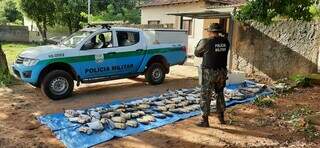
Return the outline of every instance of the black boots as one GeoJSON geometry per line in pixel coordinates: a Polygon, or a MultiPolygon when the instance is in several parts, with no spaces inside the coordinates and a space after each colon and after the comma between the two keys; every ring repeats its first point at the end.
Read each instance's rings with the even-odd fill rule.
{"type": "Polygon", "coordinates": [[[197,126],[202,127],[209,127],[209,124],[208,117],[202,116],[202,121],[196,124],[197,126]]]}
{"type": "MultiPolygon", "coordinates": [[[[196,125],[200,127],[209,127],[209,124],[208,117],[204,116],[202,116],[202,120],[198,123],[196,125]]],[[[220,124],[226,124],[225,120],[224,119],[224,112],[220,112],[219,114],[218,112],[218,118],[220,122],[220,124]]]]}
{"type": "Polygon", "coordinates": [[[219,114],[218,112],[218,118],[221,124],[226,124],[225,120],[224,119],[224,112],[220,112],[219,114]]]}

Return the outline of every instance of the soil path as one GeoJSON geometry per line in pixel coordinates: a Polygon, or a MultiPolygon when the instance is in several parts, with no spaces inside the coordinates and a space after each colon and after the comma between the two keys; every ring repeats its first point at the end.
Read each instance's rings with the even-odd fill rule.
{"type": "MultiPolygon", "coordinates": [[[[152,86],[145,84],[143,76],[133,80],[126,79],[87,85],[83,85],[76,89],[74,96],[68,99],[59,101],[53,101],[43,96],[39,90],[24,84],[15,85],[7,88],[0,88],[0,148],[5,147],[64,147],[64,145],[58,141],[49,129],[39,124],[35,119],[36,116],[53,113],[61,112],[65,109],[79,109],[104,103],[108,103],[116,99],[128,99],[137,97],[141,97],[159,94],[164,92],[168,89],[191,88],[195,87],[198,83],[196,79],[197,72],[194,67],[186,66],[177,66],[173,67],[164,84],[157,86],[152,86]]],[[[210,117],[211,128],[198,128],[193,124],[198,121],[199,117],[189,119],[136,135],[110,141],[97,146],[98,147],[135,147],[139,148],[148,147],[188,147],[192,148],[213,147],[246,147],[255,146],[268,147],[278,146],[285,140],[272,136],[279,131],[262,127],[250,126],[239,124],[219,125],[215,116],[210,117]]],[[[239,121],[246,118],[240,118],[239,121]]]]}

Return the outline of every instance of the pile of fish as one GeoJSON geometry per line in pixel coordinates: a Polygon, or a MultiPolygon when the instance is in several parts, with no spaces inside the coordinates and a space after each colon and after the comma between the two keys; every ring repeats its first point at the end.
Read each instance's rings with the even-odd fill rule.
{"type": "MultiPolygon", "coordinates": [[[[170,90],[163,94],[158,96],[131,101],[124,103],[115,105],[111,105],[107,107],[99,107],[86,110],[66,110],[64,114],[70,122],[75,123],[81,125],[79,131],[83,133],[89,134],[89,135],[96,131],[102,131],[106,128],[112,129],[119,129],[124,130],[128,128],[128,127],[137,128],[140,124],[147,125],[153,122],[156,122],[157,119],[163,119],[172,117],[175,114],[181,114],[188,113],[200,110],[200,88],[191,89],[182,89],[174,91],[170,90]]],[[[265,85],[257,85],[250,87],[243,87],[236,91],[225,91],[226,101],[228,101],[231,99],[243,99],[254,95],[262,91],[267,88],[265,85]]],[[[214,110],[216,101],[212,101],[212,109],[214,110]]]]}
{"type": "Polygon", "coordinates": [[[120,129],[124,130],[128,127],[137,128],[140,124],[147,125],[153,122],[156,122],[157,119],[162,119],[169,118],[173,116],[173,114],[181,114],[188,113],[200,110],[199,102],[200,100],[200,90],[201,89],[197,88],[192,90],[183,89],[175,91],[169,91],[166,93],[156,97],[146,98],[140,100],[136,100],[116,105],[111,105],[108,107],[99,107],[91,109],[85,110],[65,110],[64,114],[68,119],[72,123],[80,124],[81,126],[79,129],[80,132],[85,133],[89,135],[96,131],[102,131],[106,128],[113,129],[120,129]]]}
{"type": "Polygon", "coordinates": [[[242,86],[238,89],[234,91],[229,91],[226,89],[224,93],[225,95],[226,101],[233,100],[242,100],[244,99],[253,97],[262,92],[267,91],[272,91],[267,85],[261,84],[257,84],[255,85],[248,85],[242,86]]]}

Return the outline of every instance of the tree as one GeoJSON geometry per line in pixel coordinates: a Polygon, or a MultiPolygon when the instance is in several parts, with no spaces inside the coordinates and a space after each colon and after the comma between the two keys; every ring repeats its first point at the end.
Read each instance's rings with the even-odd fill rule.
{"type": "Polygon", "coordinates": [[[81,16],[82,13],[87,11],[87,0],[56,0],[57,11],[56,15],[58,16],[56,18],[58,23],[63,25],[67,25],[69,30],[69,32],[70,34],[80,29],[81,29],[81,27],[80,22],[84,22],[88,20],[82,15],[81,16]]]}
{"type": "Polygon", "coordinates": [[[0,44],[0,70],[1,74],[7,75],[8,73],[9,75],[9,69],[8,68],[6,56],[3,50],[2,49],[1,42],[0,44]]]}
{"type": "Polygon", "coordinates": [[[313,16],[309,10],[310,6],[314,4],[314,0],[250,0],[252,1],[247,1],[247,4],[242,7],[241,8],[236,14],[236,18],[241,21],[249,20],[253,20],[264,23],[265,24],[270,24],[274,18],[278,17],[282,17],[294,20],[299,20],[308,21],[312,20],[313,16]]]}
{"type": "Polygon", "coordinates": [[[28,17],[34,21],[36,21],[35,22],[44,42],[48,41],[47,40],[47,26],[51,26],[54,25],[55,21],[55,15],[56,9],[55,5],[54,0],[20,0],[20,5],[21,9],[26,15],[28,17]]]}
{"type": "Polygon", "coordinates": [[[131,24],[140,24],[141,20],[141,14],[139,9],[135,8],[131,9],[123,8],[124,15],[123,17],[124,21],[129,22],[131,24]]]}
{"type": "MultiPolygon", "coordinates": [[[[102,12],[94,11],[94,15],[96,15],[94,18],[95,21],[122,21],[130,23],[134,23],[136,24],[140,23],[140,12],[139,8],[137,8],[139,5],[148,0],[110,0],[108,1],[101,1],[102,3],[106,3],[107,5],[106,9],[102,10],[102,12]]],[[[94,10],[97,8],[93,8],[94,10]]]]}
{"type": "Polygon", "coordinates": [[[4,2],[3,11],[4,9],[4,14],[3,14],[9,22],[16,22],[16,20],[22,20],[23,18],[22,13],[18,11],[17,7],[17,3],[15,1],[11,0],[7,0],[4,2]]]}

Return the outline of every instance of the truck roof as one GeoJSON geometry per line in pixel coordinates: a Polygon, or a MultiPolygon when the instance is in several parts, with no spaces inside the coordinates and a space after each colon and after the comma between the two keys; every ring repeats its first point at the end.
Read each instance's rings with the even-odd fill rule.
{"type": "Polygon", "coordinates": [[[82,31],[96,32],[102,30],[119,30],[134,31],[142,31],[142,30],[137,28],[123,27],[111,27],[110,29],[104,28],[103,29],[100,25],[99,27],[91,27],[82,29],[82,31]]]}

